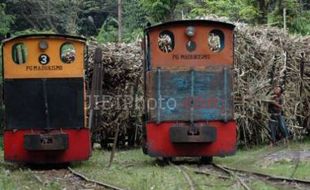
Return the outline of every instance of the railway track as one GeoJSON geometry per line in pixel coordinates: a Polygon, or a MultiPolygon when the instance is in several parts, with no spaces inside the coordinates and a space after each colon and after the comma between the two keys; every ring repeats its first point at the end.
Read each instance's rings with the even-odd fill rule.
{"type": "Polygon", "coordinates": [[[107,183],[101,182],[87,178],[86,176],[76,171],[69,167],[68,168],[68,169],[72,174],[89,183],[92,183],[98,186],[99,187],[103,187],[104,189],[115,190],[126,190],[124,189],[107,183]]]}
{"type": "MultiPolygon", "coordinates": [[[[178,170],[184,177],[185,184],[184,189],[194,190],[199,189],[203,189],[206,187],[225,187],[229,188],[251,190],[253,187],[254,182],[263,182],[263,184],[274,187],[277,189],[290,189],[305,190],[310,189],[310,181],[306,180],[287,177],[283,177],[236,168],[229,167],[219,164],[200,165],[193,161],[176,161],[172,162],[168,162],[168,164],[178,170]],[[203,175],[212,180],[200,180],[206,178],[203,175]],[[215,184],[213,178],[217,178],[216,182],[215,184]]],[[[37,167],[23,168],[24,172],[30,171],[33,177],[44,186],[49,186],[52,184],[58,184],[61,189],[72,190],[86,189],[91,190],[103,189],[106,190],[118,190],[131,189],[127,187],[119,187],[105,182],[100,179],[100,181],[93,180],[88,176],[69,167],[65,166],[61,167],[58,167],[58,169],[37,167]]],[[[15,167],[17,165],[11,165],[15,167]]],[[[183,183],[181,179],[180,183],[183,183]]]]}
{"type": "Polygon", "coordinates": [[[186,170],[184,169],[187,169],[183,167],[185,166],[179,166],[174,164],[170,162],[168,163],[171,165],[172,165],[177,169],[182,172],[182,173],[186,180],[189,185],[189,189],[191,190],[195,190],[195,186],[193,181],[192,179],[186,170]]]}
{"type": "MultiPolygon", "coordinates": [[[[246,190],[251,190],[250,183],[254,181],[261,181],[272,186],[279,188],[290,188],[302,190],[306,190],[310,189],[310,180],[305,180],[293,178],[278,176],[257,172],[224,166],[219,164],[214,164],[195,167],[191,166],[177,166],[180,168],[184,168],[189,171],[196,174],[200,174],[208,176],[214,176],[217,178],[224,180],[234,180],[241,187],[246,190]]],[[[194,181],[193,177],[189,185],[191,188],[195,182],[194,181]]],[[[190,189],[195,189],[194,187],[190,189]]],[[[211,185],[213,184],[208,184],[211,185]]]]}
{"type": "Polygon", "coordinates": [[[243,169],[229,167],[219,164],[211,163],[213,164],[203,165],[197,164],[197,162],[177,161],[172,162],[168,162],[168,164],[174,167],[182,173],[187,184],[187,188],[191,190],[200,189],[205,186],[210,187],[215,187],[219,184],[213,184],[206,182],[202,183],[201,178],[198,178],[197,175],[204,175],[208,177],[214,177],[227,182],[232,182],[231,184],[227,184],[227,188],[234,186],[238,189],[251,190],[254,182],[262,182],[262,183],[276,188],[277,189],[289,189],[306,190],[310,189],[310,180],[301,179],[289,177],[277,176],[264,173],[257,172],[243,169]]]}
{"type": "Polygon", "coordinates": [[[63,168],[54,169],[46,168],[38,168],[30,170],[29,168],[29,170],[36,181],[40,183],[44,186],[48,186],[51,184],[57,184],[60,186],[65,187],[66,190],[78,190],[82,189],[93,190],[126,190],[124,189],[111,184],[99,181],[94,180],[87,177],[83,174],[75,170],[70,167],[65,167],[63,168]]]}

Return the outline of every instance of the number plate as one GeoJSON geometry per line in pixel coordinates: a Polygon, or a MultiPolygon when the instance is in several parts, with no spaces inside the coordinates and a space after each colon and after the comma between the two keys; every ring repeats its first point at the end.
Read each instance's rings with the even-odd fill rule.
{"type": "Polygon", "coordinates": [[[68,135],[66,134],[58,134],[48,135],[44,135],[40,134],[42,135],[25,135],[24,138],[24,146],[26,150],[66,150],[68,147],[68,135]]]}
{"type": "Polygon", "coordinates": [[[188,135],[189,127],[179,126],[175,126],[170,128],[170,138],[171,142],[176,143],[210,143],[215,141],[217,136],[216,134],[216,130],[214,127],[204,126],[203,127],[199,126],[199,128],[197,125],[197,130],[199,131],[198,135],[188,135]]]}
{"type": "Polygon", "coordinates": [[[44,65],[48,64],[50,59],[48,55],[44,54],[41,54],[39,57],[39,63],[43,65],[44,65]]]}

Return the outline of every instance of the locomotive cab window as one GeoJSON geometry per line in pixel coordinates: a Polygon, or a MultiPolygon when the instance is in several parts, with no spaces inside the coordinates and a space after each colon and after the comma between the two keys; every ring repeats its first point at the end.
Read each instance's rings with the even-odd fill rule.
{"type": "Polygon", "coordinates": [[[224,38],[224,33],[222,31],[218,30],[213,30],[209,33],[208,38],[208,45],[211,51],[215,52],[219,52],[223,50],[225,45],[224,38]]]}
{"type": "Polygon", "coordinates": [[[73,63],[76,57],[76,51],[74,45],[70,43],[64,43],[61,47],[61,53],[60,51],[61,57],[61,59],[63,63],[68,64],[73,63]]]}
{"type": "Polygon", "coordinates": [[[26,62],[27,58],[27,50],[26,46],[22,43],[17,43],[19,44],[15,44],[12,48],[12,57],[13,61],[17,64],[24,64],[26,62]]]}
{"type": "Polygon", "coordinates": [[[160,50],[165,53],[169,53],[169,52],[173,51],[175,44],[174,40],[174,36],[173,33],[167,30],[164,30],[166,31],[162,31],[159,35],[158,40],[158,45],[160,50]]]}

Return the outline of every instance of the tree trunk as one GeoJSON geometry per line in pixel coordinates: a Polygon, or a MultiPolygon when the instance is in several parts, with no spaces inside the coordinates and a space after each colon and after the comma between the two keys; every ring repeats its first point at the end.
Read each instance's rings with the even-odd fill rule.
{"type": "Polygon", "coordinates": [[[122,0],[118,0],[118,42],[121,42],[122,38],[122,0]]]}
{"type": "Polygon", "coordinates": [[[268,10],[268,6],[266,0],[258,0],[259,8],[260,13],[258,14],[260,14],[258,22],[260,24],[267,24],[267,18],[268,10]]]}

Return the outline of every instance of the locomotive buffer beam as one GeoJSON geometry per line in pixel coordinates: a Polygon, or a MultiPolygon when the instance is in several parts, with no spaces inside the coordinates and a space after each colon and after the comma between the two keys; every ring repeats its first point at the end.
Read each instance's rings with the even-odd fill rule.
{"type": "Polygon", "coordinates": [[[176,126],[172,126],[169,131],[170,135],[170,139],[172,143],[210,143],[215,141],[217,136],[216,134],[216,130],[214,127],[206,126],[195,126],[195,127],[198,132],[194,135],[189,134],[189,129],[192,127],[176,126]]]}

